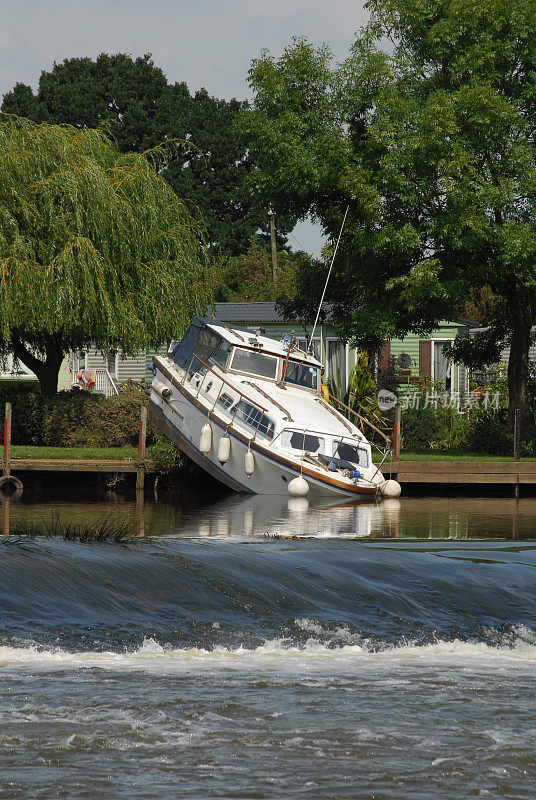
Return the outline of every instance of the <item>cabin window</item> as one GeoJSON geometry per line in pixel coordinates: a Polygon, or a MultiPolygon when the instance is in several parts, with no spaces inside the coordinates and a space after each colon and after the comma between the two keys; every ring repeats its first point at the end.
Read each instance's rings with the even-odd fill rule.
{"type": "Polygon", "coordinates": [[[274,424],[270,418],[265,415],[262,411],[250,403],[244,400],[240,400],[232,410],[235,414],[236,419],[240,420],[255,431],[265,436],[271,440],[274,435],[274,424]]]}
{"type": "Polygon", "coordinates": [[[216,364],[223,370],[225,370],[230,352],[232,348],[229,343],[223,340],[218,346],[212,353],[210,357],[210,361],[216,364]]]}
{"type": "Polygon", "coordinates": [[[369,467],[369,458],[367,450],[355,444],[340,440],[334,442],[334,448],[333,457],[350,462],[351,464],[365,467],[369,467]]]}
{"type": "Polygon", "coordinates": [[[188,372],[190,376],[196,373],[203,375],[208,371],[204,364],[209,363],[217,349],[222,345],[222,338],[218,336],[214,333],[207,329],[204,329],[200,332],[198,340],[194,348],[194,353],[188,365],[188,372]]]}
{"type": "Polygon", "coordinates": [[[285,382],[290,384],[317,391],[319,382],[319,368],[300,362],[289,360],[285,377],[285,382]]]}
{"type": "Polygon", "coordinates": [[[218,403],[224,407],[225,409],[230,408],[233,404],[234,401],[232,397],[226,393],[221,393],[218,399],[218,403]]]}
{"type": "Polygon", "coordinates": [[[247,350],[240,348],[235,348],[231,367],[235,370],[253,375],[259,377],[272,379],[276,378],[278,358],[256,351],[247,350]]]}
{"type": "Polygon", "coordinates": [[[307,451],[316,454],[325,452],[325,442],[324,438],[316,435],[307,433],[300,431],[294,431],[286,429],[281,432],[281,445],[286,448],[302,452],[307,451]]]}

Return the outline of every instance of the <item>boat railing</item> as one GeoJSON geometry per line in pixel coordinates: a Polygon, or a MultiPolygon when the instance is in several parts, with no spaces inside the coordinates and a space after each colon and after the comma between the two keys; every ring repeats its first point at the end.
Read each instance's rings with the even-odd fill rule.
{"type": "Polygon", "coordinates": [[[371,422],[366,418],[364,417],[334,396],[329,393],[329,400],[334,401],[348,412],[352,413],[361,423],[362,425],[366,425],[369,427],[383,439],[387,447],[391,447],[391,439],[371,422]]]}
{"type": "MultiPolygon", "coordinates": [[[[190,371],[194,358],[201,364],[221,382],[221,385],[212,406],[213,411],[219,399],[224,384],[243,399],[264,413],[269,414],[269,410],[263,406],[256,400],[238,388],[224,377],[216,372],[211,365],[206,362],[197,354],[193,354],[190,362],[189,369],[185,371],[185,375],[190,371]]],[[[367,425],[384,440],[386,450],[391,447],[391,439],[367,419],[329,393],[329,399],[333,400],[346,410],[351,413],[360,421],[362,425],[367,425]]],[[[317,401],[338,418],[350,432],[353,432],[348,424],[346,417],[322,398],[318,397],[317,401]]],[[[197,386],[197,397],[207,376],[206,372],[202,379],[197,386]]],[[[277,403],[268,396],[268,399],[272,402],[290,417],[290,414],[277,403]]],[[[233,425],[237,411],[236,405],[231,420],[230,425],[233,425]]],[[[260,390],[257,386],[248,381],[247,385],[251,386],[255,390],[260,390]]],[[[280,431],[272,441],[273,445],[283,431],[280,431]]],[[[260,424],[260,419],[258,420],[256,433],[258,432],[260,424]]]]}
{"type": "MultiPolygon", "coordinates": [[[[269,410],[260,405],[257,401],[252,399],[251,396],[243,392],[221,375],[215,372],[213,368],[197,355],[195,355],[195,358],[220,381],[249,402],[256,406],[264,412],[269,413],[269,410]]],[[[200,386],[202,385],[203,381],[201,381],[200,386]]]]}
{"type": "MultiPolygon", "coordinates": [[[[223,386],[226,385],[243,399],[261,411],[265,413],[269,414],[269,410],[261,405],[258,401],[254,400],[251,396],[243,392],[217,372],[199,356],[195,355],[196,360],[198,361],[219,380],[222,384],[214,401],[212,409],[213,411],[220,396],[223,386]]],[[[198,396],[207,374],[204,375],[197,388],[198,390],[198,396]]],[[[232,418],[236,417],[236,409],[232,418]]],[[[260,423],[260,419],[256,429],[258,430],[260,423]]]]}

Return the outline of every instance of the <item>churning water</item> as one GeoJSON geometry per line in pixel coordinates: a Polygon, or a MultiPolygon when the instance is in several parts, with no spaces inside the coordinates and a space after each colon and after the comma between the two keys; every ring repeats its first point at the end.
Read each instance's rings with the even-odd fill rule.
{"type": "Polygon", "coordinates": [[[198,508],[147,504],[143,511],[130,504],[11,504],[11,529],[25,523],[49,525],[52,512],[65,520],[92,520],[112,511],[142,534],[129,544],[88,544],[56,538],[7,538],[0,545],[0,798],[132,799],[137,800],[184,798],[397,798],[532,798],[536,773],[536,500],[407,498],[378,505],[316,506],[281,504],[273,498],[232,498],[198,508]]]}

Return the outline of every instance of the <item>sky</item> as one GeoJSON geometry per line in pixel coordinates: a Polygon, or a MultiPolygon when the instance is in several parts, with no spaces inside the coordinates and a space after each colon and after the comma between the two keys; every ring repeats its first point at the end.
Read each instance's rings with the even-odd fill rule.
{"type": "MultiPolygon", "coordinates": [[[[0,97],[20,82],[28,84],[36,91],[41,70],[49,71],[54,64],[73,57],[95,57],[103,52],[112,53],[124,52],[136,57],[151,52],[154,63],[164,71],[169,82],[185,81],[191,92],[203,87],[214,96],[227,99],[251,97],[246,75],[252,61],[265,49],[277,57],[295,36],[303,36],[315,44],[328,43],[337,61],[345,58],[357,32],[367,19],[361,0],[189,0],[67,0],[0,0],[0,97]]],[[[318,256],[322,239],[318,228],[308,223],[298,225],[289,244],[298,249],[297,241],[307,250],[318,256]]]]}

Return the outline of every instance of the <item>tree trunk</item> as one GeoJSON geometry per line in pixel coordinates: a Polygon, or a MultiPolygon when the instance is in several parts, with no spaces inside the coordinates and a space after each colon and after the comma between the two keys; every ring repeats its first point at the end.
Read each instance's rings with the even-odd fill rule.
{"type": "Polygon", "coordinates": [[[37,376],[42,394],[47,397],[51,397],[57,394],[59,372],[64,356],[64,350],[61,342],[50,336],[45,337],[41,349],[44,356],[43,360],[34,355],[18,336],[12,336],[11,343],[14,355],[37,376]]]}
{"type": "Polygon", "coordinates": [[[524,440],[536,437],[536,428],[533,415],[529,407],[527,396],[527,390],[529,374],[529,351],[531,343],[532,311],[530,297],[521,295],[516,291],[508,295],[508,308],[512,323],[512,330],[508,368],[509,409],[508,416],[509,429],[513,432],[515,410],[520,408],[521,416],[521,435],[524,440]]]}

